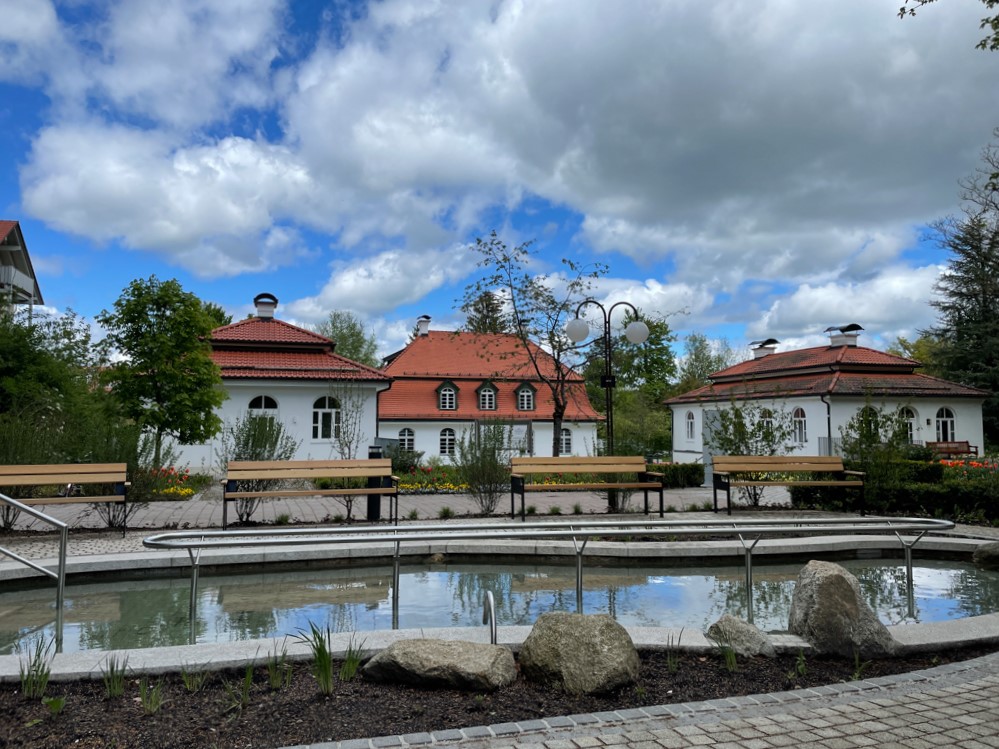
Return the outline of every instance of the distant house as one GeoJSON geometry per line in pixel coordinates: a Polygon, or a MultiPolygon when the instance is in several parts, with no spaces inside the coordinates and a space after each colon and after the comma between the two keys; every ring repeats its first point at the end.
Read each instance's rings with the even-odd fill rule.
{"type": "Polygon", "coordinates": [[[16,305],[40,305],[44,303],[19,222],[0,219],[0,304],[12,311],[16,305]]]}
{"type": "MultiPolygon", "coordinates": [[[[416,337],[404,349],[387,357],[383,372],[393,378],[392,388],[379,394],[378,416],[380,437],[397,439],[402,448],[424,452],[425,459],[436,455],[447,461],[454,457],[457,440],[483,423],[501,423],[509,427],[509,451],[518,454],[551,456],[553,441],[553,404],[551,390],[538,378],[518,336],[507,334],[485,334],[429,330],[430,318],[425,315],[418,320],[416,337]]],[[[596,453],[596,425],[602,418],[589,403],[582,376],[569,371],[569,403],[559,435],[561,455],[591,455],[596,453]]],[[[554,373],[555,360],[532,343],[542,367],[554,373]]]]}
{"type": "Polygon", "coordinates": [[[830,330],[830,345],[776,353],[776,340],[757,342],[754,358],[710,375],[710,384],[667,400],[673,416],[673,459],[678,462],[708,462],[712,414],[734,403],[752,401],[764,408],[781,409],[791,414],[794,428],[794,453],[808,455],[835,455],[840,439],[840,427],[845,427],[852,417],[868,404],[876,408],[903,409],[911,442],[964,440],[983,449],[982,404],[988,393],[916,372],[921,363],[857,345],[861,327],[855,324],[830,330]]]}
{"type": "MultiPolygon", "coordinates": [[[[300,442],[295,459],[365,458],[377,435],[377,394],[390,387],[391,379],[385,373],[335,354],[335,342],[313,332],[276,319],[273,315],[279,301],[270,293],[255,296],[256,316],[213,330],[211,340],[212,358],[221,369],[222,379],[228,398],[218,411],[224,423],[231,424],[248,414],[269,415],[280,421],[290,435],[300,442]],[[345,456],[340,453],[347,447],[354,447],[354,454],[345,456]]],[[[211,471],[217,460],[216,453],[221,445],[220,436],[207,444],[182,447],[183,459],[195,470],[211,471]]]]}

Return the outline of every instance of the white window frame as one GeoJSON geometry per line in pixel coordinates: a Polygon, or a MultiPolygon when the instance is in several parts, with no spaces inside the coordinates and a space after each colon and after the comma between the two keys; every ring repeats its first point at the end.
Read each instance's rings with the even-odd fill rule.
{"type": "Polygon", "coordinates": [[[907,439],[909,444],[914,444],[917,432],[918,416],[912,408],[903,406],[900,410],[900,414],[906,426],[907,439]]]}
{"type": "Polygon", "coordinates": [[[278,409],[278,404],[276,399],[268,395],[259,395],[250,399],[248,407],[248,413],[257,416],[268,416],[272,417],[276,416],[278,409]]]}
{"type": "Polygon", "coordinates": [[[407,427],[400,430],[398,435],[399,441],[399,450],[411,452],[415,450],[415,433],[413,429],[407,427]]]}
{"type": "Polygon", "coordinates": [[[439,446],[441,455],[452,457],[455,455],[456,445],[456,433],[454,429],[450,428],[443,428],[440,433],[440,441],[439,446]]]}
{"type": "Polygon", "coordinates": [[[560,454],[565,455],[572,455],[572,432],[570,429],[563,427],[560,432],[560,454]]]}
{"type": "Polygon", "coordinates": [[[452,411],[457,409],[457,389],[450,385],[443,385],[439,391],[439,410],[445,410],[452,411]]]}
{"type": "Polygon", "coordinates": [[[692,411],[687,411],[685,417],[685,433],[687,441],[694,441],[696,434],[696,417],[692,411]]]}
{"type": "Polygon", "coordinates": [[[805,410],[799,406],[792,411],[792,427],[794,440],[800,445],[807,443],[807,416],[805,410]]]}
{"type": "Polygon", "coordinates": [[[954,441],[956,438],[956,421],[954,413],[952,409],[948,407],[940,407],[936,413],[936,441],[941,442],[954,441]]]}
{"type": "Polygon", "coordinates": [[[341,418],[340,403],[331,396],[323,396],[313,402],[311,435],[313,441],[331,441],[339,437],[341,418]]]}
{"type": "Polygon", "coordinates": [[[517,411],[535,411],[535,394],[533,390],[527,386],[523,386],[517,390],[517,411]]]}
{"type": "Polygon", "coordinates": [[[497,409],[497,394],[495,388],[488,386],[482,388],[479,392],[479,409],[484,410],[493,411],[497,409]]]}

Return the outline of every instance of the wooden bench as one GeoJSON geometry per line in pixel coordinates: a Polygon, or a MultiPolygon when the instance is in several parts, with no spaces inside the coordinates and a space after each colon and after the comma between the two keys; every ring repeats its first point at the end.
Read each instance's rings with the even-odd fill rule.
{"type": "Polygon", "coordinates": [[[978,456],[978,446],[972,445],[967,441],[938,441],[936,442],[926,442],[926,446],[932,451],[935,458],[950,458],[959,457],[978,456]]]}
{"type": "Polygon", "coordinates": [[[379,495],[389,497],[390,520],[398,524],[398,478],[392,475],[391,459],[385,458],[376,459],[281,461],[229,461],[226,477],[222,480],[223,488],[223,530],[227,529],[227,510],[229,502],[256,497],[263,498],[286,497],[379,495]],[[291,480],[306,480],[310,482],[325,478],[334,480],[355,479],[374,479],[377,486],[320,488],[314,486],[307,489],[273,488],[261,488],[247,489],[244,482],[277,482],[291,480]]]}
{"type": "Polygon", "coordinates": [[[115,503],[121,505],[121,528],[124,533],[127,524],[126,491],[130,483],[127,479],[127,465],[123,463],[95,463],[91,464],[58,464],[6,465],[0,466],[0,489],[15,486],[44,488],[43,496],[17,498],[19,502],[31,506],[35,505],[115,503]],[[109,485],[110,493],[89,496],[81,493],[78,486],[109,485]]]}
{"type": "Polygon", "coordinates": [[[630,489],[644,491],[644,514],[649,514],[649,489],[656,491],[659,497],[659,516],[664,517],[664,487],[663,474],[648,471],[644,456],[575,457],[571,456],[554,457],[511,457],[511,519],[516,517],[515,498],[519,494],[520,498],[521,518],[526,521],[525,493],[535,491],[630,489]],[[548,484],[532,482],[538,476],[548,476],[553,474],[563,475],[568,474],[636,474],[636,480],[622,481],[613,478],[575,483],[548,484]]]}
{"type": "Polygon", "coordinates": [[[714,512],[718,513],[718,490],[724,489],[727,503],[728,515],[732,514],[731,487],[803,486],[859,488],[861,516],[865,514],[863,472],[845,470],[842,458],[837,456],[719,456],[713,456],[713,486],[714,512]]]}

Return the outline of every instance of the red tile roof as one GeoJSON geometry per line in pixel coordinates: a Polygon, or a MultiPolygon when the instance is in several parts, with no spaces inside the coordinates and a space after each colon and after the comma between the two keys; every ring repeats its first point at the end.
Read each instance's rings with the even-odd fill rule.
{"type": "MultiPolygon", "coordinates": [[[[463,332],[431,331],[424,335],[418,336],[404,349],[391,357],[384,371],[395,379],[392,389],[379,395],[379,419],[447,419],[462,420],[492,418],[508,420],[551,420],[553,409],[551,390],[539,380],[517,336],[505,334],[479,334],[463,332]],[[449,411],[439,410],[437,388],[447,380],[458,389],[457,410],[449,411]],[[516,390],[523,382],[530,382],[535,389],[535,411],[519,411],[516,407],[516,390]],[[491,412],[478,409],[478,388],[486,382],[492,383],[497,389],[497,408],[491,412]]],[[[568,421],[601,421],[603,416],[595,411],[587,399],[583,377],[570,370],[568,374],[569,401],[565,417],[568,421]]],[[[531,344],[538,354],[541,367],[547,374],[554,374],[556,362],[538,346],[531,344]]]]}
{"type": "Polygon", "coordinates": [[[734,399],[835,396],[948,397],[984,398],[987,392],[915,372],[918,362],[862,347],[841,346],[837,347],[820,347],[776,354],[740,363],[710,375],[713,383],[667,400],[669,404],[727,401],[734,399]]]}
{"type": "Polygon", "coordinates": [[[5,240],[10,233],[19,224],[16,221],[0,220],[0,241],[5,240]]]}
{"type": "Polygon", "coordinates": [[[336,380],[388,382],[392,379],[381,371],[353,361],[334,353],[334,343],[323,336],[273,318],[252,318],[218,328],[211,333],[212,357],[222,370],[222,377],[231,379],[336,380]]]}

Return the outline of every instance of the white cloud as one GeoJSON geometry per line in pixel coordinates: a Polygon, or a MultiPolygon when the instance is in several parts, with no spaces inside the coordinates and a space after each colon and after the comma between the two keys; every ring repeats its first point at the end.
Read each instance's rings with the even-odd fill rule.
{"type": "Polygon", "coordinates": [[[829,326],[857,323],[870,331],[879,331],[890,339],[899,335],[914,335],[917,330],[931,326],[936,315],[928,303],[941,270],[941,266],[927,266],[919,268],[892,266],[870,280],[857,283],[829,283],[819,286],[803,285],[787,296],[777,300],[756,320],[747,325],[747,335],[759,338],[772,337],[817,336],[829,326]]]}
{"type": "Polygon", "coordinates": [[[464,278],[474,268],[475,260],[461,246],[447,249],[418,252],[393,250],[355,261],[336,261],[333,265],[330,279],[318,295],[297,300],[288,305],[293,314],[317,323],[331,311],[336,309],[351,310],[364,315],[381,314],[402,305],[418,301],[429,294],[464,278]]]}

